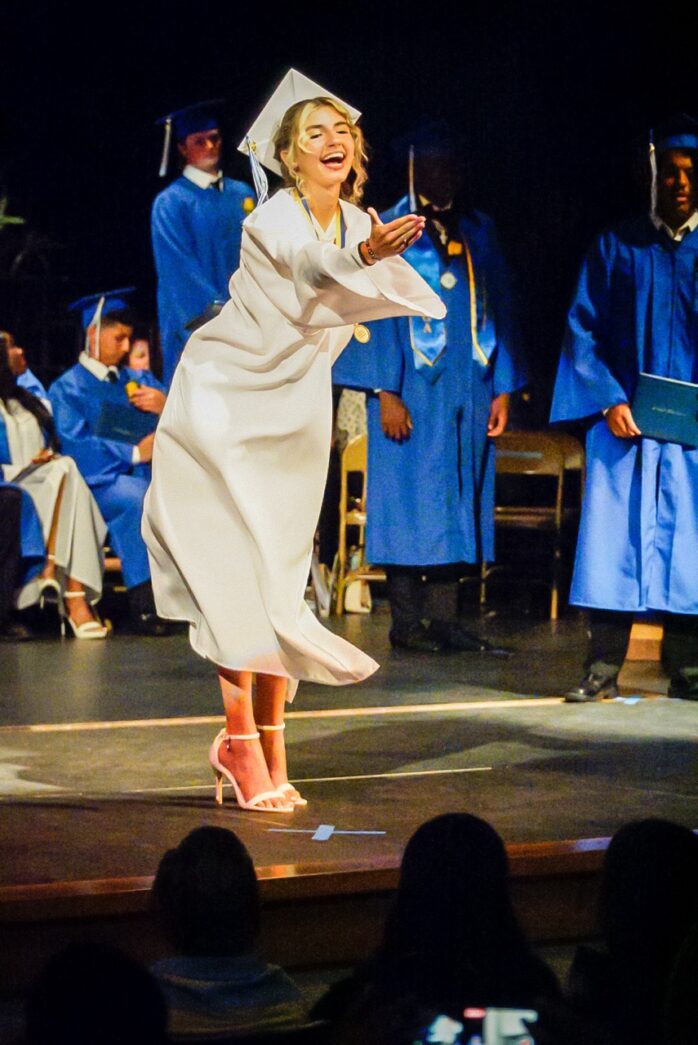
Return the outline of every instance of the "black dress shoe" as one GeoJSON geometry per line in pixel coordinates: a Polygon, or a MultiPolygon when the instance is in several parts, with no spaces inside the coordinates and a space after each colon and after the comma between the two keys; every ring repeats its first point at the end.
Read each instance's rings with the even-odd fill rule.
{"type": "Polygon", "coordinates": [[[153,612],[143,612],[141,613],[132,613],[131,618],[131,622],[133,629],[136,633],[152,637],[163,637],[170,634],[170,623],[153,612]]]}
{"type": "Polygon", "coordinates": [[[0,626],[0,641],[9,642],[19,642],[31,640],[35,637],[34,633],[25,625],[19,621],[10,619],[0,626]]]}
{"type": "Polygon", "coordinates": [[[421,625],[416,625],[408,629],[393,628],[390,633],[390,641],[393,648],[405,649],[413,652],[432,653],[443,652],[444,644],[431,634],[429,630],[421,625]]]}
{"type": "Polygon", "coordinates": [[[668,694],[669,698],[698,701],[698,670],[694,669],[684,669],[679,671],[672,675],[668,689],[668,694]]]}
{"type": "Polygon", "coordinates": [[[566,692],[565,697],[565,702],[573,703],[596,702],[606,698],[614,698],[618,696],[617,681],[617,675],[610,676],[597,674],[589,670],[578,686],[566,692]]]}
{"type": "Polygon", "coordinates": [[[462,652],[486,653],[499,656],[510,656],[512,651],[503,647],[493,645],[479,636],[468,631],[457,622],[432,621],[428,630],[430,634],[448,648],[462,652]]]}

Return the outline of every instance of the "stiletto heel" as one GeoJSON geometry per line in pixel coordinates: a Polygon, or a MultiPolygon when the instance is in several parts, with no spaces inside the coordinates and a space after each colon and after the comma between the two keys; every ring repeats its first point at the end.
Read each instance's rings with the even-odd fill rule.
{"type": "MultiPolygon", "coordinates": [[[[47,605],[56,605],[60,602],[61,594],[61,588],[59,583],[55,577],[45,577],[40,579],[39,588],[39,608],[43,611],[47,605]]],[[[55,556],[49,553],[46,560],[51,563],[55,563],[55,556]]]]}
{"type": "MultiPolygon", "coordinates": [[[[71,628],[75,639],[105,639],[110,632],[110,626],[102,622],[95,613],[94,619],[77,625],[68,614],[64,602],[58,603],[61,625],[61,637],[65,638],[67,621],[71,628]]],[[[86,593],[82,591],[66,591],[63,595],[64,601],[73,598],[85,598],[86,593]]]]}
{"type": "MultiPolygon", "coordinates": [[[[277,786],[277,790],[283,795],[287,795],[294,806],[307,806],[307,800],[303,797],[295,786],[288,781],[277,786]]],[[[264,725],[258,724],[258,730],[265,732],[285,731],[285,723],[272,725],[264,725]]]]}
{"type": "Polygon", "coordinates": [[[280,789],[267,790],[255,795],[248,801],[244,799],[241,789],[236,779],[230,770],[220,762],[218,755],[221,742],[225,741],[230,751],[229,742],[233,740],[244,741],[253,741],[259,739],[259,733],[238,735],[228,734],[224,728],[219,733],[212,743],[209,754],[209,759],[216,781],[216,802],[222,805],[224,777],[232,785],[237,803],[241,809],[264,813],[276,813],[293,812],[293,804],[276,807],[264,807],[259,804],[268,799],[281,799],[287,802],[280,789]]]}

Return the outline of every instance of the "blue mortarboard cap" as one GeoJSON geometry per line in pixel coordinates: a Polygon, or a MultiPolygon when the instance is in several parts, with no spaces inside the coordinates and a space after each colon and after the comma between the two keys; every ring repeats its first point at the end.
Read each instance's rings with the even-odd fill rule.
{"type": "Polygon", "coordinates": [[[683,149],[698,150],[698,121],[686,114],[679,114],[665,121],[656,128],[650,132],[650,139],[658,153],[672,149],[683,149]]]}
{"type": "Polygon", "coordinates": [[[156,124],[165,128],[165,133],[160,172],[160,176],[164,176],[167,170],[171,138],[174,137],[175,142],[181,142],[190,134],[213,130],[220,126],[220,111],[224,103],[224,99],[218,98],[192,104],[168,114],[157,120],[156,124]]]}
{"type": "Polygon", "coordinates": [[[68,306],[68,312],[79,312],[82,326],[86,330],[96,319],[104,317],[112,313],[129,307],[128,297],[135,291],[135,287],[126,287],[85,296],[75,301],[68,306]],[[101,310],[99,310],[100,302],[102,302],[101,310]]]}

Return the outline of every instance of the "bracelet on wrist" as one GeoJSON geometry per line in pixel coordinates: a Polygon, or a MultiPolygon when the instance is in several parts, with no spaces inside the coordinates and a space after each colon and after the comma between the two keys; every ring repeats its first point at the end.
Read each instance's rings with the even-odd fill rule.
{"type": "Polygon", "coordinates": [[[369,264],[372,264],[378,261],[379,259],[377,255],[373,250],[370,245],[370,241],[368,239],[362,242],[366,252],[366,253],[371,260],[370,260],[369,264]]]}

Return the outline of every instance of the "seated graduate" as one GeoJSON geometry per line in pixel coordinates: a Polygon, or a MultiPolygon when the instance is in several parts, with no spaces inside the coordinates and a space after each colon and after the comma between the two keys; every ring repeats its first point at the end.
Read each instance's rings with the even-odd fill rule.
{"type": "Polygon", "coordinates": [[[103,567],[102,549],[107,527],[92,496],[73,459],[60,454],[60,446],[51,414],[39,398],[18,385],[17,379],[11,370],[7,351],[0,350],[0,461],[3,479],[20,487],[30,496],[40,519],[43,537],[45,565],[40,575],[28,579],[17,596],[17,608],[23,609],[36,603],[56,605],[64,633],[66,619],[75,636],[86,639],[104,639],[109,629],[98,620],[93,607],[101,596],[103,567]]]}
{"type": "Polygon", "coordinates": [[[118,366],[129,352],[134,320],[125,300],[133,287],[83,298],[71,305],[71,310],[79,312],[85,334],[85,346],[76,364],[51,385],[49,394],[64,451],[74,457],[107,523],[110,544],[121,560],[124,581],[128,590],[132,623],[135,629],[144,634],[159,636],[167,634],[170,626],[155,613],[147,555],[140,528],[143,501],[150,479],[154,433],[158,417],[164,407],[165,395],[161,385],[149,371],[137,371],[118,366]]]}
{"type": "Polygon", "coordinates": [[[24,349],[16,344],[14,337],[10,332],[0,329],[0,345],[6,349],[8,356],[11,371],[16,376],[18,385],[39,398],[50,411],[50,404],[46,388],[33,371],[29,368],[24,349]]]}
{"type": "Polygon", "coordinates": [[[241,1033],[297,1024],[307,1018],[299,989],[283,970],[257,957],[254,946],[260,930],[260,899],[253,862],[244,845],[231,830],[207,825],[191,831],[176,848],[167,851],[160,862],[153,888],[154,903],[166,933],[177,950],[177,955],[157,961],[152,968],[168,1004],[170,1038],[175,1041],[179,1035],[215,1036],[227,1031],[241,1033]]]}
{"type": "Polygon", "coordinates": [[[39,518],[28,494],[17,486],[0,481],[0,640],[11,642],[28,640],[33,637],[29,628],[13,615],[15,591],[33,576],[39,573],[45,561],[45,550],[39,518]]]}

